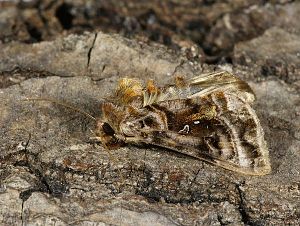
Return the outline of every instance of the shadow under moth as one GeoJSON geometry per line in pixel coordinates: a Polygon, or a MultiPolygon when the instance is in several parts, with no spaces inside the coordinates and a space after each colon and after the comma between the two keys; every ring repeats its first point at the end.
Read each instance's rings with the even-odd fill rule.
{"type": "Polygon", "coordinates": [[[153,80],[148,80],[145,86],[139,80],[132,78],[124,78],[120,80],[112,97],[102,104],[102,118],[97,121],[96,136],[106,148],[110,149],[119,147],[124,144],[149,144],[166,148],[239,173],[250,175],[265,175],[271,171],[268,149],[264,137],[264,133],[257,116],[251,105],[255,101],[255,96],[248,84],[228,72],[221,72],[199,75],[191,79],[186,79],[182,77],[176,77],[174,84],[159,88],[155,85],[153,80]]]}

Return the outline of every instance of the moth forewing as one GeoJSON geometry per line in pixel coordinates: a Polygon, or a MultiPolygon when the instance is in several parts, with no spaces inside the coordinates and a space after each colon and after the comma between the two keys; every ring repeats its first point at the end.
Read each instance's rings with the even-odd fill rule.
{"type": "Polygon", "coordinates": [[[168,148],[179,152],[183,154],[192,156],[218,166],[241,173],[252,175],[263,175],[270,172],[270,166],[268,152],[264,139],[264,135],[258,119],[254,111],[249,104],[244,102],[239,98],[231,94],[215,93],[207,97],[197,98],[197,101],[182,100],[162,101],[153,107],[164,112],[168,117],[168,123],[169,127],[167,131],[153,131],[149,130],[146,137],[139,142],[148,143],[168,148]],[[203,112],[203,104],[207,109],[203,112]]]}
{"type": "MultiPolygon", "coordinates": [[[[264,155],[264,156],[260,158],[256,158],[251,160],[255,166],[249,165],[242,165],[238,163],[233,162],[228,159],[221,159],[221,156],[215,156],[210,154],[206,152],[201,152],[201,149],[197,148],[197,146],[203,145],[203,142],[195,137],[191,136],[184,136],[172,131],[166,131],[154,130],[152,131],[148,131],[148,135],[147,138],[130,137],[127,140],[128,143],[137,144],[141,143],[150,144],[160,147],[166,148],[184,155],[192,157],[223,168],[229,170],[234,171],[238,173],[249,175],[257,176],[261,176],[270,173],[271,169],[270,164],[268,160],[268,155],[264,155]]],[[[262,149],[261,152],[267,152],[267,149],[262,149]]]]}

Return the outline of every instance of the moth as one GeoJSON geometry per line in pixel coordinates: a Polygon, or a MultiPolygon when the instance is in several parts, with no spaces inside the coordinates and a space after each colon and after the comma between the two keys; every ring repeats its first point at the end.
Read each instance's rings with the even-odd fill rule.
{"type": "Polygon", "coordinates": [[[260,122],[255,112],[251,106],[255,99],[255,95],[247,83],[230,73],[225,71],[203,74],[190,79],[179,76],[175,77],[174,84],[163,87],[158,87],[153,80],[148,80],[144,86],[140,80],[133,78],[124,78],[120,80],[111,98],[102,104],[102,117],[97,120],[97,126],[95,132],[103,145],[110,149],[117,148],[125,144],[148,144],[166,148],[198,159],[229,170],[248,175],[264,175],[270,173],[271,169],[268,150],[260,122]]]}

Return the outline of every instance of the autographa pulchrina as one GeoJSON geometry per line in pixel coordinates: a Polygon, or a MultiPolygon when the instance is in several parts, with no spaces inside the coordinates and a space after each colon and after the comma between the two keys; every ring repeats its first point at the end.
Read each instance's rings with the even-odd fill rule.
{"type": "Polygon", "coordinates": [[[126,143],[137,144],[141,143],[154,145],[167,148],[196,158],[226,169],[249,175],[265,175],[271,171],[268,151],[264,137],[264,133],[257,116],[251,105],[256,98],[248,84],[228,72],[216,72],[218,73],[205,74],[189,79],[176,76],[174,85],[158,88],[152,80],[148,81],[145,88],[139,80],[131,78],[124,78],[120,80],[113,97],[102,105],[103,116],[97,123],[96,133],[102,144],[108,148],[116,148],[126,143]]]}

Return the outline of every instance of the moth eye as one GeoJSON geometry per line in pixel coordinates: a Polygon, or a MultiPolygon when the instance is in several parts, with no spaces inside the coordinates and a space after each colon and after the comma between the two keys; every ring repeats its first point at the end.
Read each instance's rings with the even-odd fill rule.
{"type": "Polygon", "coordinates": [[[152,117],[147,117],[144,119],[144,123],[148,126],[150,126],[154,124],[154,121],[152,117]]]}
{"type": "Polygon", "coordinates": [[[103,123],[102,128],[105,134],[106,133],[108,135],[112,136],[116,133],[115,132],[111,126],[107,123],[105,123],[107,122],[103,123]]]}

